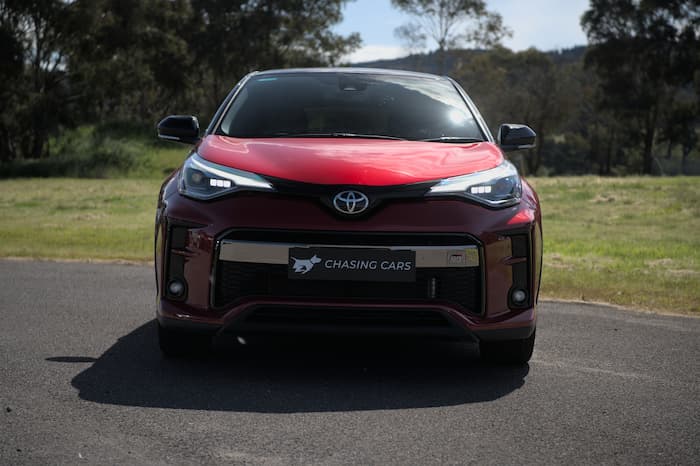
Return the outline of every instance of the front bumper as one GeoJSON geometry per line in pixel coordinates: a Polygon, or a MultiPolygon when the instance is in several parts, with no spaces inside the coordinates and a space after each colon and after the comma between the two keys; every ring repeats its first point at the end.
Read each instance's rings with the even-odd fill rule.
{"type": "Polygon", "coordinates": [[[338,218],[317,202],[309,199],[258,193],[238,195],[205,203],[191,200],[169,191],[166,184],[159,206],[156,234],[156,270],[158,289],[158,319],[162,326],[187,328],[211,333],[228,332],[239,334],[288,332],[370,334],[409,334],[492,340],[526,338],[534,331],[541,264],[541,234],[539,208],[534,194],[526,185],[524,199],[518,206],[492,211],[457,199],[405,200],[390,202],[361,220],[338,218]],[[415,249],[418,274],[415,286],[387,287],[367,282],[338,289],[337,282],[289,284],[285,281],[289,247],[320,246],[401,248],[415,249]],[[167,284],[176,275],[186,282],[186,295],[182,297],[168,296],[167,284]],[[527,289],[528,301],[516,307],[509,298],[516,285],[527,289]],[[247,276],[265,285],[242,293],[238,286],[247,276]],[[441,292],[430,294],[431,279],[443,284],[441,292]],[[466,285],[457,290],[449,280],[453,274],[466,285]],[[463,255],[463,264],[450,263],[448,257],[459,254],[463,255]],[[224,290],[222,284],[226,279],[233,288],[224,290]]]}
{"type": "Polygon", "coordinates": [[[438,305],[428,306],[420,304],[398,302],[389,304],[385,303],[307,300],[271,300],[257,299],[230,309],[218,317],[205,317],[190,313],[191,309],[180,304],[161,299],[158,310],[158,320],[161,326],[214,335],[225,333],[240,335],[261,334],[321,334],[422,336],[461,339],[477,341],[484,340],[488,341],[522,339],[529,337],[536,328],[536,313],[534,307],[501,319],[481,319],[461,313],[449,306],[438,305]],[[389,319],[380,322],[374,317],[356,325],[349,319],[319,319],[303,321],[296,316],[303,310],[305,319],[310,313],[313,319],[322,313],[327,315],[340,312],[353,313],[361,312],[384,315],[385,311],[396,311],[409,318],[414,317],[408,326],[406,319],[395,322],[389,319]],[[277,316],[286,312],[292,319],[278,319],[271,323],[260,319],[250,323],[247,318],[261,310],[269,312],[276,311],[277,316]],[[431,317],[426,315],[441,316],[441,320],[431,317]]]}

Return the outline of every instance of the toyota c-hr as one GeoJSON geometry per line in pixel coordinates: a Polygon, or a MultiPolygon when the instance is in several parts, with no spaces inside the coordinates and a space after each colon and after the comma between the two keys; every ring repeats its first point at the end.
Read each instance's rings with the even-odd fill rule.
{"type": "Polygon", "coordinates": [[[483,358],[514,363],[528,362],[533,350],[542,253],[541,215],[537,195],[503,153],[535,146],[535,133],[525,125],[503,124],[495,139],[465,91],[450,78],[418,73],[373,69],[338,68],[274,70],[248,74],[230,92],[201,136],[196,117],[178,115],[165,118],[158,124],[158,137],[194,146],[183,165],[165,180],[160,192],[156,218],[156,269],[160,347],[166,355],[180,355],[210,342],[214,335],[246,336],[251,334],[312,333],[424,335],[477,341],[483,358]]]}

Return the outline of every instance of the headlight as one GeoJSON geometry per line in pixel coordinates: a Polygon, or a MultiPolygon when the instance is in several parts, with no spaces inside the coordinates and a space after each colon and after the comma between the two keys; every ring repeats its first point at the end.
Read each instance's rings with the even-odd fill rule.
{"type": "Polygon", "coordinates": [[[274,190],[273,186],[262,177],[253,173],[238,170],[210,162],[205,160],[195,153],[185,161],[180,175],[179,192],[183,195],[197,199],[210,199],[241,190],[247,190],[270,191],[274,190]]]}
{"type": "Polygon", "coordinates": [[[520,201],[522,190],[521,180],[514,165],[508,161],[504,161],[502,164],[492,169],[461,176],[454,177],[446,179],[433,186],[428,193],[427,196],[456,195],[463,196],[491,207],[503,207],[516,204],[520,201]]]}

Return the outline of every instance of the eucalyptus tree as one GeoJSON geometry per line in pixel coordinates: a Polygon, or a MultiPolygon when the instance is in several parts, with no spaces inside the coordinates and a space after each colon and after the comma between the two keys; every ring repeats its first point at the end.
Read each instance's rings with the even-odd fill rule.
{"type": "MultiPolygon", "coordinates": [[[[602,90],[599,106],[613,112],[619,120],[624,121],[628,130],[635,132],[641,152],[641,171],[647,174],[652,173],[655,141],[664,123],[664,116],[678,114],[672,109],[679,93],[692,87],[695,70],[700,69],[700,1],[693,0],[591,0],[590,7],[583,15],[581,23],[588,37],[589,47],[586,56],[586,65],[595,71],[600,79],[602,90]]],[[[674,133],[666,131],[668,137],[674,133]]],[[[680,117],[679,121],[688,120],[680,117]]]]}
{"type": "Polygon", "coordinates": [[[392,0],[392,5],[413,17],[412,21],[397,28],[394,33],[412,50],[425,48],[428,40],[434,41],[437,46],[441,73],[446,73],[446,52],[451,49],[466,46],[481,47],[491,47],[499,43],[502,38],[511,34],[509,30],[504,26],[501,15],[486,8],[486,2],[482,0],[392,0]]]}

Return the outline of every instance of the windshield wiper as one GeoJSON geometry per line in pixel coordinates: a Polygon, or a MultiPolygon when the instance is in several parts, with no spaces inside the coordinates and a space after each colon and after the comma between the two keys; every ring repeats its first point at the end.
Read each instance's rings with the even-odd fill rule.
{"type": "Polygon", "coordinates": [[[403,138],[383,135],[369,134],[363,134],[339,132],[330,132],[326,133],[316,132],[278,132],[266,137],[297,137],[302,138],[306,137],[327,138],[351,138],[374,139],[401,140],[406,140],[403,138]]]}
{"type": "Polygon", "coordinates": [[[482,139],[470,137],[453,137],[443,136],[441,137],[422,139],[418,141],[425,142],[435,142],[456,143],[471,143],[484,142],[484,140],[482,139]]]}

